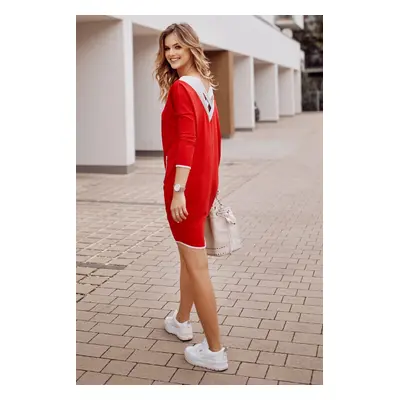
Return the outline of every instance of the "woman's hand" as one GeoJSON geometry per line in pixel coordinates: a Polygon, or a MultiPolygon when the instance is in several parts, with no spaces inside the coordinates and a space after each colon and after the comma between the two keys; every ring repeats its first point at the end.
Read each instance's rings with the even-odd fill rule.
{"type": "Polygon", "coordinates": [[[172,217],[175,222],[179,223],[187,219],[188,213],[186,207],[186,200],[184,192],[174,192],[173,197],[171,205],[171,209],[172,217]]]}

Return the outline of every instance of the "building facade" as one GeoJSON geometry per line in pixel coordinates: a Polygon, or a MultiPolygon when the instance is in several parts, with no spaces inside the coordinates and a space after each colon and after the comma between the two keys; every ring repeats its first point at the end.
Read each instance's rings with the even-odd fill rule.
{"type": "Polygon", "coordinates": [[[253,130],[255,126],[255,103],[259,110],[259,121],[278,121],[281,116],[292,116],[301,112],[301,74],[303,54],[297,41],[292,39],[290,31],[303,28],[303,16],[196,16],[76,15],[77,69],[77,105],[76,160],[78,172],[129,173],[134,167],[136,154],[156,154],[162,151],[160,130],[162,105],[159,100],[159,88],[153,77],[154,64],[158,46],[158,37],[161,31],[174,22],[186,22],[193,26],[201,41],[211,62],[211,69],[218,83],[218,89],[215,94],[219,110],[222,134],[228,138],[238,130],[253,130]]]}

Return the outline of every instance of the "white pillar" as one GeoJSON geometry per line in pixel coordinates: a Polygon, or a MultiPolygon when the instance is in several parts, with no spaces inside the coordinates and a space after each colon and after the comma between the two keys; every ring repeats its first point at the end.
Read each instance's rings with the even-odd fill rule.
{"type": "Polygon", "coordinates": [[[76,161],[78,171],[120,173],[127,173],[131,170],[135,161],[134,123],[133,66],[133,47],[132,22],[124,21],[113,21],[77,23],[76,28],[77,52],[77,78],[77,106],[76,161]]]}
{"type": "Polygon", "coordinates": [[[255,110],[254,103],[255,99],[254,90],[254,61],[252,57],[246,56],[234,56],[234,113],[235,129],[253,130],[255,127],[255,110]]]}
{"type": "Polygon", "coordinates": [[[301,71],[299,70],[295,70],[294,72],[295,86],[295,101],[296,99],[295,106],[295,111],[297,114],[302,112],[302,95],[301,76],[301,71]]]}
{"type": "Polygon", "coordinates": [[[158,37],[154,35],[150,36],[134,36],[134,43],[135,91],[135,114],[136,150],[143,151],[162,151],[161,130],[161,118],[162,104],[159,99],[159,86],[153,75],[155,63],[156,55],[158,51],[158,37]]]}
{"type": "Polygon", "coordinates": [[[260,112],[260,121],[279,121],[279,99],[278,76],[278,69],[277,65],[273,64],[258,63],[254,65],[255,69],[255,99],[260,112]]]}
{"type": "Polygon", "coordinates": [[[280,68],[279,71],[279,116],[293,116],[295,113],[295,95],[294,74],[294,70],[287,68],[280,68]]]}

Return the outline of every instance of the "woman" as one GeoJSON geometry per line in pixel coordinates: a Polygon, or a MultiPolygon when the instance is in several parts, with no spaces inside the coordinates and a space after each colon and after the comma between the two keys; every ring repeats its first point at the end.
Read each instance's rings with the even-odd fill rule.
{"type": "Polygon", "coordinates": [[[177,243],[180,256],[180,308],[165,320],[165,329],[183,341],[193,339],[193,333],[190,321],[190,312],[194,303],[206,337],[203,343],[185,348],[185,358],[190,364],[221,372],[228,368],[226,349],[221,346],[215,297],[208,270],[208,260],[205,248],[204,225],[218,190],[218,170],[221,153],[221,137],[218,112],[213,93],[213,78],[210,72],[209,63],[205,56],[196,33],[189,24],[173,24],[160,34],[159,49],[157,57],[155,75],[160,87],[160,99],[166,103],[162,114],[162,138],[165,166],[164,195],[167,217],[172,234],[177,243]]]}

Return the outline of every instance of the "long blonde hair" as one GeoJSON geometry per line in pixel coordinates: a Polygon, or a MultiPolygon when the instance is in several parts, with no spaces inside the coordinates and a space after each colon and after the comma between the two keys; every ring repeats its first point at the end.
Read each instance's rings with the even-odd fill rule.
{"type": "Polygon", "coordinates": [[[160,100],[165,101],[168,95],[168,91],[174,82],[179,79],[177,71],[172,68],[165,57],[165,39],[169,34],[174,33],[177,35],[178,40],[182,46],[188,48],[192,54],[195,66],[201,77],[209,83],[214,88],[216,87],[213,76],[210,70],[210,63],[206,56],[196,33],[190,25],[186,23],[182,23],[178,24],[174,23],[166,28],[159,36],[159,49],[157,55],[154,75],[160,87],[160,100]]]}

